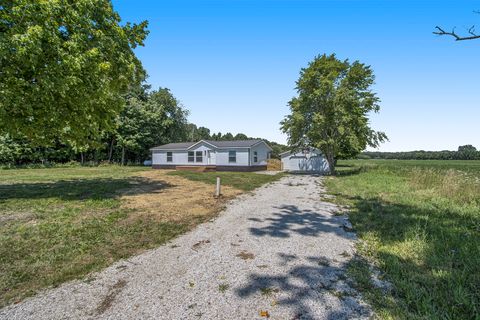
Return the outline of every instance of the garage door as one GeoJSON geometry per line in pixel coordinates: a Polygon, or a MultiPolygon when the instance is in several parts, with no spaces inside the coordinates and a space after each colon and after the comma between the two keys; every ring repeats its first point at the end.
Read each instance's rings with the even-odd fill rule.
{"type": "Polygon", "coordinates": [[[282,158],[283,170],[289,171],[310,172],[322,172],[327,171],[328,165],[326,168],[324,158],[320,156],[315,156],[308,158],[304,156],[289,156],[282,158]]]}

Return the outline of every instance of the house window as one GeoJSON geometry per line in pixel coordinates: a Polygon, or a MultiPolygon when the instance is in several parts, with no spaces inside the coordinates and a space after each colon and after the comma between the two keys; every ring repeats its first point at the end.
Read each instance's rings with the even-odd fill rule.
{"type": "Polygon", "coordinates": [[[194,153],[193,151],[189,151],[188,154],[188,162],[194,162],[194,153]]]}
{"type": "Polygon", "coordinates": [[[231,163],[235,163],[236,161],[236,151],[229,151],[229,162],[231,163]]]}
{"type": "Polygon", "coordinates": [[[255,163],[258,162],[258,152],[256,151],[254,151],[254,161],[255,163]]]}
{"type": "Polygon", "coordinates": [[[203,152],[201,151],[196,151],[196,162],[203,162],[203,157],[202,159],[203,152]]]}
{"type": "Polygon", "coordinates": [[[172,152],[167,152],[167,162],[172,162],[173,160],[173,156],[172,152]]]}

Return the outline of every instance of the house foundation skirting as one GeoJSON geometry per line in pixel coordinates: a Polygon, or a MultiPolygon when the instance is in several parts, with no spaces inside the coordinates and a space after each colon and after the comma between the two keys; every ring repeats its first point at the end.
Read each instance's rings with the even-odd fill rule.
{"type": "Polygon", "coordinates": [[[226,171],[245,172],[249,172],[266,170],[268,166],[264,165],[260,165],[258,166],[216,166],[216,171],[226,171]]]}
{"type": "MultiPolygon", "coordinates": [[[[267,170],[267,166],[265,165],[259,165],[257,166],[208,166],[209,171],[226,171],[245,172],[249,172],[267,170]]],[[[154,169],[171,169],[184,170],[188,168],[192,168],[192,171],[197,166],[182,166],[159,164],[153,164],[152,167],[154,169]]],[[[197,169],[199,169],[207,166],[198,166],[199,168],[197,169]]],[[[204,170],[197,170],[199,171],[203,171],[204,170]]]]}
{"type": "Polygon", "coordinates": [[[165,165],[153,164],[152,167],[154,169],[176,169],[176,166],[174,165],[165,165]]]}

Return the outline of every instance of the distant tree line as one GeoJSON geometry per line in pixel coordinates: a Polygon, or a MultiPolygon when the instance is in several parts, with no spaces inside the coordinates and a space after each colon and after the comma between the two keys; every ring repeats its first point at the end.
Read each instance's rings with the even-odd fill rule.
{"type": "MultiPolygon", "coordinates": [[[[210,129],[203,127],[198,127],[194,124],[188,122],[188,112],[167,88],[152,89],[147,85],[142,85],[129,92],[125,97],[125,106],[116,120],[116,125],[114,129],[109,129],[98,133],[98,138],[92,137],[88,143],[82,144],[64,139],[59,137],[40,144],[26,137],[12,137],[8,134],[0,135],[0,164],[10,166],[34,164],[43,164],[77,162],[84,164],[97,164],[101,162],[123,164],[139,164],[151,157],[150,148],[171,142],[196,141],[203,139],[212,140],[242,140],[251,138],[244,134],[220,133],[210,133],[210,129]]],[[[272,154],[275,158],[280,153],[286,150],[286,146],[267,141],[274,150],[272,154]]]]}
{"type": "Polygon", "coordinates": [[[388,159],[411,160],[480,160],[480,152],[474,146],[470,145],[462,145],[464,146],[459,146],[457,151],[451,151],[447,150],[443,151],[427,151],[419,150],[421,151],[398,152],[362,152],[357,158],[364,159],[388,159]]]}

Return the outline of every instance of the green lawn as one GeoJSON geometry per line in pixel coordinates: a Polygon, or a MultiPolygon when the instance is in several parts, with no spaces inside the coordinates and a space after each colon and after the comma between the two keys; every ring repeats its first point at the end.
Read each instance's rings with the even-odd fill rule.
{"type": "Polygon", "coordinates": [[[339,176],[325,179],[328,192],[336,196],[334,201],[351,206],[350,218],[362,241],[357,246],[360,257],[351,263],[349,269],[359,288],[374,306],[380,318],[425,319],[479,319],[480,315],[480,161],[439,161],[358,160],[339,162],[339,176]],[[383,273],[383,277],[391,283],[394,289],[385,293],[373,285],[369,270],[365,261],[373,262],[383,273]]]}
{"type": "Polygon", "coordinates": [[[0,307],[32,294],[42,287],[59,284],[65,281],[83,276],[89,272],[105,267],[117,259],[129,256],[140,248],[146,248],[159,244],[184,231],[187,227],[166,223],[156,223],[143,218],[131,220],[127,219],[133,211],[121,209],[117,191],[127,188],[135,181],[134,174],[146,168],[134,167],[110,167],[88,168],[77,167],[73,168],[25,169],[0,170],[0,307]]]}
{"type": "Polygon", "coordinates": [[[280,173],[273,175],[258,174],[251,172],[204,172],[182,171],[173,171],[168,174],[181,176],[190,180],[203,182],[210,184],[216,184],[216,177],[221,177],[221,184],[233,187],[245,191],[250,191],[264,184],[275,181],[281,178],[284,174],[280,173]]]}
{"type": "MultiPolygon", "coordinates": [[[[134,187],[135,192],[151,192],[158,184],[152,184],[147,188],[138,188],[138,185],[152,183],[137,175],[151,168],[135,167],[103,166],[105,167],[72,167],[40,169],[16,169],[0,170],[0,307],[20,300],[47,286],[54,286],[69,280],[83,277],[90,272],[99,270],[118,260],[159,245],[184,232],[200,222],[210,219],[208,215],[200,217],[192,216],[187,212],[184,219],[180,221],[163,221],[133,208],[127,209],[122,205],[121,192],[134,187]]],[[[243,190],[249,190],[277,178],[253,174],[220,173],[224,184],[238,187],[243,190]]],[[[214,184],[216,174],[208,174],[195,178],[195,174],[180,173],[188,178],[214,184]]]]}

